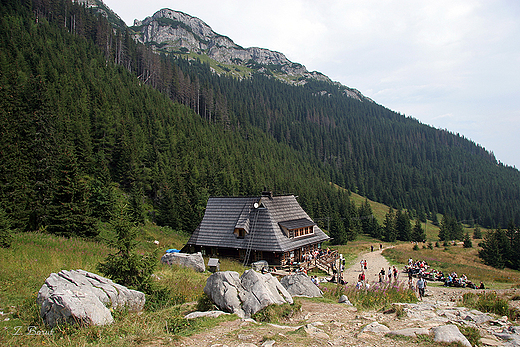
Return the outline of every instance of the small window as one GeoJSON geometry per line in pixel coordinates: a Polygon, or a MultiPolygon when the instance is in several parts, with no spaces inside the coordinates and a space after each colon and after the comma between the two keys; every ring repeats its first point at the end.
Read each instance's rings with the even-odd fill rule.
{"type": "Polygon", "coordinates": [[[241,238],[241,239],[245,238],[246,233],[245,229],[241,228],[237,228],[234,230],[234,234],[235,234],[237,238],[241,238]]]}

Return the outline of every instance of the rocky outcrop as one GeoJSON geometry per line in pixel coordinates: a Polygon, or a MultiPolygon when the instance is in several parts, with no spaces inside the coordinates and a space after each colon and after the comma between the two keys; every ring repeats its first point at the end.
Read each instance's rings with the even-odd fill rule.
{"type": "MultiPolygon", "coordinates": [[[[316,71],[310,72],[301,64],[292,62],[282,53],[263,48],[255,47],[244,48],[236,44],[229,38],[214,32],[210,26],[200,19],[181,12],[165,8],[158,11],[152,16],[142,20],[135,20],[132,28],[136,33],[134,37],[136,41],[153,45],[156,49],[168,52],[205,54],[219,63],[231,65],[245,66],[251,68],[259,73],[278,78],[288,83],[298,85],[305,84],[307,80],[315,80],[324,81],[337,86],[345,96],[362,101],[374,102],[361,94],[358,90],[347,87],[337,82],[333,82],[325,75],[316,71]]],[[[234,74],[232,68],[228,73],[234,74]]]]}
{"type": "Polygon", "coordinates": [[[246,270],[241,277],[237,272],[230,271],[222,272],[216,272],[208,278],[204,291],[221,310],[236,314],[240,317],[250,317],[255,313],[268,306],[274,304],[293,303],[292,297],[279,282],[277,279],[270,274],[262,274],[258,273],[253,270],[246,270]]]}
{"type": "Polygon", "coordinates": [[[45,281],[38,293],[37,302],[41,307],[40,314],[46,324],[52,327],[61,323],[65,323],[85,325],[102,325],[111,324],[113,320],[110,309],[127,309],[131,311],[139,311],[143,309],[145,302],[145,293],[129,289],[101,276],[82,270],[63,270],[58,273],[52,273],[45,281]]]}
{"type": "Polygon", "coordinates": [[[300,273],[284,276],[280,281],[281,285],[293,296],[312,297],[322,297],[322,292],[318,286],[312,282],[311,278],[307,274],[300,273]]]}
{"type": "Polygon", "coordinates": [[[164,254],[161,258],[161,263],[170,265],[175,264],[191,268],[198,272],[205,272],[205,265],[204,260],[201,253],[198,252],[193,254],[181,253],[168,253],[164,254]]]}

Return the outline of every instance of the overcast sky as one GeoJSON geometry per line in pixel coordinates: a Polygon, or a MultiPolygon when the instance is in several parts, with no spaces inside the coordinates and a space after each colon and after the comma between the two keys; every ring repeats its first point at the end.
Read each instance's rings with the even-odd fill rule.
{"type": "Polygon", "coordinates": [[[458,133],[492,151],[498,160],[507,165],[520,169],[520,2],[516,0],[327,0],[269,0],[253,1],[223,0],[215,1],[193,0],[103,0],[113,10],[130,26],[135,18],[141,20],[163,8],[177,10],[202,19],[217,33],[227,36],[240,46],[266,48],[284,53],[289,60],[305,65],[309,71],[318,71],[347,86],[355,88],[381,105],[419,120],[423,123],[458,133]]]}

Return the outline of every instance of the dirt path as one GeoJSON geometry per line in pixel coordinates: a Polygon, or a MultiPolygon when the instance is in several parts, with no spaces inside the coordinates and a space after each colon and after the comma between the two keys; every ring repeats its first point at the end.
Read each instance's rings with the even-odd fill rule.
{"type": "Polygon", "coordinates": [[[378,281],[378,275],[383,267],[387,276],[388,269],[390,265],[386,259],[382,255],[382,250],[373,250],[375,251],[363,254],[358,257],[354,263],[350,268],[346,269],[343,275],[344,280],[350,285],[357,283],[358,277],[361,272],[361,268],[360,261],[363,259],[367,261],[367,270],[365,270],[365,278],[368,283],[374,283],[378,281]]]}

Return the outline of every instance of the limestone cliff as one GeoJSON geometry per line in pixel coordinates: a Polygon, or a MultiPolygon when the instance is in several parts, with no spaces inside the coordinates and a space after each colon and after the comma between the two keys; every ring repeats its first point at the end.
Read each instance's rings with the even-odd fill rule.
{"type": "MultiPolygon", "coordinates": [[[[292,62],[282,53],[257,47],[244,48],[236,44],[229,38],[214,32],[204,21],[179,11],[168,9],[161,9],[152,16],[141,21],[136,19],[132,28],[135,33],[135,39],[141,43],[153,45],[158,50],[165,52],[186,54],[191,53],[206,55],[218,63],[230,66],[237,66],[246,67],[253,71],[278,78],[292,84],[305,84],[307,80],[313,79],[336,84],[348,96],[360,100],[372,101],[356,90],[331,81],[328,77],[318,72],[309,72],[303,65],[292,62]]],[[[233,74],[234,72],[225,67],[229,71],[233,74]]]]}

